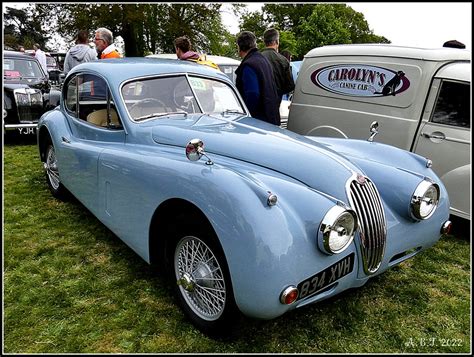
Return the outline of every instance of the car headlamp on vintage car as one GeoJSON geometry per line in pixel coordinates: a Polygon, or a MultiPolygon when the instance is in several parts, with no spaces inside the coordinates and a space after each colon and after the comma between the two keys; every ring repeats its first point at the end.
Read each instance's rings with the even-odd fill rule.
{"type": "Polygon", "coordinates": [[[43,102],[43,97],[41,91],[36,89],[28,88],[20,88],[14,90],[17,105],[22,106],[42,106],[43,102]]]}
{"type": "Polygon", "coordinates": [[[339,253],[345,250],[349,246],[353,239],[357,226],[357,218],[356,214],[353,210],[344,208],[340,206],[334,206],[327,212],[320,225],[318,233],[318,245],[320,250],[325,253],[330,255],[339,253]]]}
{"type": "Polygon", "coordinates": [[[410,209],[412,216],[416,219],[423,220],[427,219],[432,216],[436,209],[438,205],[440,194],[440,189],[438,185],[427,180],[424,180],[418,185],[413,194],[410,205],[410,209]]]}

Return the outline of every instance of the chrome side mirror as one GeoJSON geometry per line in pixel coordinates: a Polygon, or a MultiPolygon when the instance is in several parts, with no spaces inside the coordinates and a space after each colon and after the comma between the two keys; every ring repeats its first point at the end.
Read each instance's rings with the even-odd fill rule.
{"type": "Polygon", "coordinates": [[[191,139],[186,146],[186,151],[185,149],[186,157],[191,161],[196,161],[200,160],[202,156],[204,156],[209,160],[205,163],[208,165],[212,165],[213,163],[210,159],[205,153],[204,150],[204,144],[202,140],[195,138],[197,139],[191,139]]]}
{"type": "Polygon", "coordinates": [[[370,132],[371,134],[369,138],[368,139],[369,142],[373,142],[374,137],[378,134],[378,127],[379,125],[377,121],[375,121],[371,123],[370,128],[370,132]]]}

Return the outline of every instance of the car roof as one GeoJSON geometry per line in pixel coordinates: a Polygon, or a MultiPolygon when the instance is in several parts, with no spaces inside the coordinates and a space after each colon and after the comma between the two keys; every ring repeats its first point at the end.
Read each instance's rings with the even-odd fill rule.
{"type": "Polygon", "coordinates": [[[436,73],[435,77],[438,78],[457,80],[470,82],[471,72],[471,67],[470,63],[452,63],[443,67],[436,73]]]}
{"type": "Polygon", "coordinates": [[[316,48],[309,51],[303,58],[310,58],[322,56],[383,56],[418,59],[438,61],[451,60],[471,60],[471,55],[470,51],[464,49],[446,48],[422,48],[412,47],[381,44],[346,44],[344,45],[330,45],[316,48]]]}
{"type": "Polygon", "coordinates": [[[111,82],[119,83],[132,78],[164,74],[169,74],[190,73],[216,77],[216,78],[228,80],[228,77],[223,73],[205,65],[199,64],[189,61],[172,61],[164,59],[136,57],[128,57],[126,58],[103,59],[84,63],[74,67],[70,72],[71,74],[80,71],[87,70],[96,72],[102,74],[111,82]]]}
{"type": "Polygon", "coordinates": [[[4,57],[13,57],[27,59],[31,60],[36,58],[32,56],[24,53],[23,52],[13,51],[4,51],[3,53],[4,57]]]}
{"type": "MultiPolygon", "coordinates": [[[[211,55],[206,55],[207,60],[209,60],[213,62],[218,65],[240,65],[240,61],[233,58],[223,56],[211,55]]],[[[151,58],[155,58],[172,59],[177,60],[177,58],[176,54],[168,53],[166,54],[155,54],[149,55],[146,57],[151,58]]]]}

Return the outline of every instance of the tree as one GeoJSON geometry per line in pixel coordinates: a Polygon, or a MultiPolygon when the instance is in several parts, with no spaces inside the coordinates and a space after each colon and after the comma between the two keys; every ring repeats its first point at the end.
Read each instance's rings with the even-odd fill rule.
{"type": "Polygon", "coordinates": [[[32,48],[34,43],[38,43],[41,47],[46,49],[46,44],[50,37],[46,31],[41,26],[36,13],[34,12],[32,7],[27,7],[23,9],[18,9],[7,7],[4,16],[5,25],[4,26],[4,44],[12,48],[17,48],[22,45],[26,48],[32,48]]]}
{"type": "Polygon", "coordinates": [[[221,22],[219,10],[222,4],[216,3],[174,4],[170,3],[124,4],[117,4],[84,3],[72,4],[68,3],[58,4],[36,4],[36,8],[42,20],[43,25],[50,22],[56,23],[54,30],[71,42],[79,29],[88,29],[92,31],[100,27],[105,27],[111,30],[115,36],[121,36],[124,41],[126,56],[142,56],[149,53],[162,52],[174,52],[174,38],[185,35],[189,37],[195,49],[209,53],[217,54],[225,48],[222,44],[226,42],[226,31],[221,22]]]}
{"type": "Polygon", "coordinates": [[[241,20],[241,30],[245,29],[262,33],[266,28],[273,27],[280,30],[280,50],[286,49],[282,46],[292,47],[293,51],[287,47],[293,54],[293,59],[301,59],[307,52],[313,48],[325,45],[336,44],[361,43],[391,43],[384,37],[375,35],[370,29],[362,13],[357,12],[345,4],[265,4],[260,11],[246,13],[241,20]],[[288,44],[281,42],[290,40],[288,44]]]}

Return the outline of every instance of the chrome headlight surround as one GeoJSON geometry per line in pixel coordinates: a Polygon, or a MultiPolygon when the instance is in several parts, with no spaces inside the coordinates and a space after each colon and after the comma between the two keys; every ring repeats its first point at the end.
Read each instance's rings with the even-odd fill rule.
{"type": "Polygon", "coordinates": [[[431,217],[435,212],[439,202],[440,194],[440,189],[437,184],[432,182],[425,179],[418,185],[413,194],[411,199],[410,206],[410,212],[413,218],[420,220],[425,220],[431,217]]]}
{"type": "Polygon", "coordinates": [[[321,222],[318,232],[318,246],[321,251],[329,255],[340,253],[348,247],[354,238],[355,232],[358,226],[356,213],[351,209],[347,209],[340,206],[333,206],[326,214],[321,222]]]}
{"type": "Polygon", "coordinates": [[[35,89],[31,88],[19,88],[14,90],[14,94],[17,105],[22,106],[38,105],[42,105],[43,103],[43,96],[40,90],[35,89]]]}

